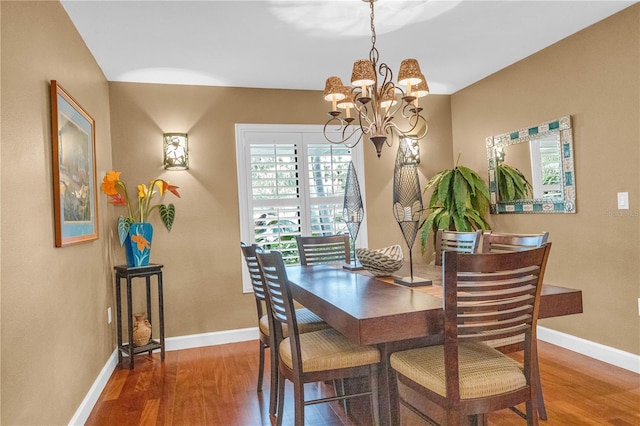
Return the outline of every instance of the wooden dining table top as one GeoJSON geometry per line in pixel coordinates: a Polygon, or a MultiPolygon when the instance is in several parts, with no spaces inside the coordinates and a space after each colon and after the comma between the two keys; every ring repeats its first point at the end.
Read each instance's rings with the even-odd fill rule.
{"type": "MultiPolygon", "coordinates": [[[[354,272],[345,270],[338,265],[288,266],[287,273],[294,298],[322,318],[352,341],[361,345],[377,344],[423,337],[441,333],[443,325],[442,278],[442,267],[431,264],[414,265],[414,276],[429,279],[434,283],[428,286],[408,287],[393,282],[393,277],[375,277],[365,271],[354,272]]],[[[541,296],[539,318],[545,318],[582,313],[582,291],[548,284],[543,284],[541,296]]],[[[407,265],[396,274],[400,276],[408,275],[407,265]]]]}

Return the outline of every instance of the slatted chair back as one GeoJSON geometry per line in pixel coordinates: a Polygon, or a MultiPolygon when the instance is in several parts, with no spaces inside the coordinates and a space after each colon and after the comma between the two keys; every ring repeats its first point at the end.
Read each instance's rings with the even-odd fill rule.
{"type": "Polygon", "coordinates": [[[435,241],[435,265],[442,265],[442,256],[444,251],[454,251],[464,253],[477,253],[481,236],[481,231],[463,232],[439,230],[437,231],[435,241]]]}
{"type": "Polygon", "coordinates": [[[263,303],[268,303],[266,292],[263,282],[262,272],[258,263],[256,255],[256,251],[258,247],[256,244],[249,245],[241,241],[241,249],[243,253],[244,259],[249,272],[253,292],[256,299],[258,318],[261,318],[264,314],[263,309],[263,303]]]}
{"type": "MultiPolygon", "coordinates": [[[[545,232],[534,234],[500,233],[496,233],[486,230],[483,234],[482,251],[485,253],[501,253],[527,250],[540,247],[547,244],[549,233],[545,232]]],[[[519,336],[514,336],[507,338],[494,340],[486,342],[488,345],[497,349],[504,353],[510,353],[522,351],[524,347],[524,333],[519,336]]],[[[547,416],[538,365],[536,360],[534,371],[534,378],[537,383],[536,395],[538,410],[541,419],[546,420],[547,416]]]]}
{"type": "Polygon", "coordinates": [[[483,233],[482,244],[482,253],[488,253],[518,251],[526,250],[534,248],[538,248],[547,243],[549,233],[545,232],[534,234],[502,233],[497,233],[490,231],[486,231],[483,233]]]}
{"type": "Polygon", "coordinates": [[[299,333],[293,298],[290,292],[285,265],[281,253],[274,250],[267,252],[258,249],[256,256],[263,274],[266,293],[270,304],[271,314],[273,318],[273,342],[276,349],[284,337],[284,327],[287,326],[287,333],[292,341],[292,347],[297,348],[297,353],[292,353],[295,364],[300,358],[298,337],[299,333]]]}
{"type": "Polygon", "coordinates": [[[458,340],[484,341],[517,335],[527,331],[536,322],[537,314],[534,310],[538,302],[547,258],[551,242],[541,248],[524,251],[494,254],[477,254],[470,256],[462,256],[453,251],[444,253],[445,321],[455,322],[458,340]]]}
{"type": "Polygon", "coordinates": [[[541,289],[551,242],[541,248],[507,253],[462,255],[456,252],[445,252],[443,269],[444,273],[445,335],[444,351],[447,382],[447,397],[460,400],[458,377],[458,345],[462,342],[485,342],[524,334],[525,343],[524,368],[528,386],[532,384],[531,365],[537,358],[536,327],[541,289]]]}
{"type": "MultiPolygon", "coordinates": [[[[270,330],[272,326],[269,303],[263,281],[262,272],[258,263],[256,255],[257,245],[251,245],[241,242],[241,248],[246,265],[248,269],[255,299],[259,334],[259,367],[257,385],[257,392],[262,391],[262,385],[264,376],[265,360],[265,350],[272,345],[271,341],[270,330]],[[267,326],[266,328],[261,325],[263,318],[266,318],[267,326]]],[[[275,414],[276,404],[276,397],[275,390],[272,390],[270,396],[270,412],[275,414]]],[[[278,383],[272,378],[271,383],[272,388],[278,383]]],[[[272,362],[272,370],[274,365],[272,362]]]]}
{"type": "Polygon", "coordinates": [[[341,235],[319,236],[306,236],[296,235],[296,240],[298,248],[301,265],[311,265],[325,263],[351,263],[351,258],[349,237],[346,233],[341,235]]]}

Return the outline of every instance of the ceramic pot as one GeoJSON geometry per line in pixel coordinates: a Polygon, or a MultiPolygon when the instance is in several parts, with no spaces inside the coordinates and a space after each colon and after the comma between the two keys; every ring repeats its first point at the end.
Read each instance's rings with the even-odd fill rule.
{"type": "Polygon", "coordinates": [[[133,342],[135,346],[144,346],[149,342],[151,335],[152,330],[150,322],[146,319],[146,313],[138,313],[134,314],[133,335],[133,342]]]}
{"type": "Polygon", "coordinates": [[[134,267],[145,266],[149,264],[150,252],[153,233],[153,228],[151,224],[147,222],[137,222],[131,224],[129,228],[129,232],[125,241],[125,245],[127,264],[130,267],[134,267]]]}

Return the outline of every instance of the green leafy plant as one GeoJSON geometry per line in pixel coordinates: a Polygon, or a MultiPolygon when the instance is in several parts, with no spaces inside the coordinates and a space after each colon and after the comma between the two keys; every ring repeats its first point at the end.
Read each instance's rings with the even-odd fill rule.
{"type": "Polygon", "coordinates": [[[154,204],[150,203],[157,194],[162,200],[167,192],[170,192],[179,198],[178,187],[171,185],[166,181],[161,179],[155,179],[151,181],[148,187],[144,184],[137,185],[137,202],[134,206],[130,201],[126,185],[120,178],[121,172],[114,171],[110,171],[104,176],[101,189],[109,198],[109,203],[114,205],[127,207],[128,212],[128,216],[119,216],[117,225],[120,244],[123,245],[129,231],[130,225],[135,222],[143,222],[147,221],[150,214],[154,209],[158,209],[162,222],[168,231],[170,231],[175,218],[175,208],[173,204],[165,205],[160,203],[154,204]]]}
{"type": "Polygon", "coordinates": [[[524,175],[517,169],[504,163],[497,164],[496,173],[496,178],[498,186],[498,191],[501,201],[510,201],[528,198],[528,194],[532,192],[532,187],[524,175]]]}
{"type": "Polygon", "coordinates": [[[453,230],[464,232],[480,229],[485,230],[490,228],[484,217],[489,204],[489,191],[486,184],[475,171],[463,166],[459,166],[456,161],[456,167],[442,171],[431,178],[423,190],[423,194],[433,187],[433,191],[427,208],[430,212],[421,225],[421,242],[422,252],[424,254],[429,233],[433,231],[434,239],[438,229],[453,230]]]}

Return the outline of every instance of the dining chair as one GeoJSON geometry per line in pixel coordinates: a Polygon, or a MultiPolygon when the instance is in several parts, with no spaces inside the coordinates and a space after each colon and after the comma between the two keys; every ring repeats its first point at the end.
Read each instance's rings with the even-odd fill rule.
{"type": "Polygon", "coordinates": [[[284,403],[285,379],[293,382],[294,398],[294,417],[296,426],[304,426],[304,409],[305,405],[335,401],[366,395],[370,395],[372,411],[372,420],[375,425],[379,424],[377,397],[378,391],[377,372],[381,353],[374,347],[354,344],[333,328],[307,333],[299,333],[299,326],[285,267],[281,253],[277,251],[265,252],[258,250],[256,255],[263,273],[264,281],[270,303],[273,322],[272,343],[279,351],[278,402],[277,426],[282,424],[284,403]],[[353,377],[369,377],[370,390],[362,392],[332,396],[305,401],[304,383],[335,380],[353,377]],[[283,334],[285,324],[289,330],[288,337],[283,334]]]}
{"type": "MultiPolygon", "coordinates": [[[[273,328],[271,322],[270,307],[265,287],[263,281],[262,271],[259,266],[256,255],[256,251],[258,247],[256,244],[249,245],[241,241],[241,247],[246,264],[249,272],[256,304],[258,322],[259,342],[259,367],[257,387],[257,391],[261,393],[264,374],[265,349],[274,347],[271,344],[271,335],[270,330],[273,328]]],[[[330,326],[311,311],[305,308],[297,308],[295,312],[300,333],[311,332],[327,328],[330,326]]],[[[277,402],[277,368],[278,356],[277,351],[271,350],[270,355],[271,366],[270,407],[270,413],[275,415],[277,402]]],[[[286,336],[288,332],[285,327],[284,333],[286,336]]]]}
{"type": "MultiPolygon", "coordinates": [[[[484,231],[482,241],[482,252],[487,253],[493,253],[519,251],[540,247],[547,243],[549,232],[543,232],[536,234],[498,233],[490,231],[484,231]]],[[[491,346],[505,353],[521,352],[524,347],[524,335],[519,335],[487,342],[491,346]]],[[[536,390],[536,395],[540,419],[545,420],[547,419],[546,407],[544,401],[539,368],[536,357],[532,375],[537,383],[536,390]]]]}
{"type": "Polygon", "coordinates": [[[389,360],[395,373],[400,403],[429,422],[444,422],[448,425],[459,425],[469,420],[484,422],[486,413],[510,407],[526,418],[528,425],[538,425],[537,401],[535,397],[536,382],[533,377],[533,365],[537,356],[536,327],[542,283],[551,243],[540,248],[517,252],[464,254],[452,251],[444,253],[443,278],[444,306],[444,344],[393,353],[389,360]],[[490,340],[524,334],[524,363],[520,363],[485,343],[490,340]],[[521,403],[526,403],[526,415],[513,408],[521,403]],[[435,406],[441,409],[434,414],[435,406]]]}
{"type": "Polygon", "coordinates": [[[490,231],[484,231],[482,238],[482,253],[499,252],[506,252],[526,250],[540,247],[546,243],[548,239],[549,233],[545,232],[534,234],[504,233],[498,233],[490,231]]]}
{"type": "Polygon", "coordinates": [[[442,257],[443,251],[454,251],[464,253],[474,253],[478,252],[479,244],[481,236],[481,230],[469,232],[447,231],[441,229],[437,231],[435,241],[435,265],[442,265],[442,257]]]}
{"type": "Polygon", "coordinates": [[[337,234],[339,235],[319,236],[306,236],[296,235],[296,239],[301,265],[305,266],[323,263],[350,263],[351,259],[349,235],[345,234],[337,234]]]}

